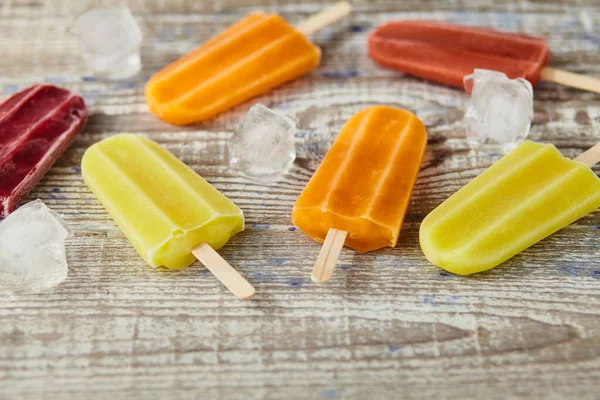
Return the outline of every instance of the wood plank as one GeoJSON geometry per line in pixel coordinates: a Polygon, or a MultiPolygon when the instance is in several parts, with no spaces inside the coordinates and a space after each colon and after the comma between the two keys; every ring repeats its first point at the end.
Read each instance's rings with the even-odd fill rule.
{"type": "MultiPolygon", "coordinates": [[[[324,50],[323,63],[316,71],[206,122],[188,127],[169,127],[147,112],[143,94],[144,83],[153,72],[251,11],[279,11],[294,23],[322,8],[322,2],[265,0],[246,2],[239,0],[141,0],[128,2],[144,30],[143,71],[139,76],[122,82],[107,82],[90,77],[81,60],[76,41],[65,28],[74,14],[107,1],[5,0],[0,3],[0,99],[37,81],[50,81],[83,94],[92,114],[88,127],[30,195],[62,214],[75,233],[68,241],[69,277],[58,289],[42,294],[0,299],[0,398],[112,398],[351,399],[424,398],[461,399],[596,398],[600,369],[600,212],[595,212],[528,249],[500,267],[473,277],[453,276],[427,263],[418,245],[419,223],[432,209],[498,159],[498,154],[473,152],[465,142],[462,115],[466,97],[462,92],[378,68],[367,58],[364,47],[367,34],[374,26],[391,19],[440,19],[548,36],[553,66],[600,77],[600,4],[568,1],[460,0],[356,1],[354,17],[314,37],[324,50]],[[79,165],[86,147],[104,138],[123,131],[142,134],[162,144],[239,205],[245,211],[247,227],[219,252],[257,288],[257,295],[248,304],[237,301],[199,262],[184,271],[153,270],[144,263],[82,181],[79,165]],[[358,111],[372,104],[387,104],[414,110],[429,129],[428,149],[397,247],[360,255],[344,248],[333,279],[326,285],[313,285],[309,276],[320,246],[290,224],[290,208],[345,121],[358,111]],[[298,118],[301,130],[297,138],[298,160],[282,181],[265,187],[232,173],[227,166],[227,142],[241,117],[257,101],[298,118]]],[[[530,138],[555,144],[569,158],[600,141],[600,96],[545,83],[535,88],[535,117],[530,138]]]]}

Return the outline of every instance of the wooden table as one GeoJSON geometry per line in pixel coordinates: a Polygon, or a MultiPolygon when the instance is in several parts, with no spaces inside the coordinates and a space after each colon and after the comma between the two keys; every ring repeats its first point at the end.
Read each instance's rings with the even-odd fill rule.
{"type": "MultiPolygon", "coordinates": [[[[322,65],[312,73],[207,122],[185,128],[169,126],[147,112],[142,90],[149,75],[252,10],[278,11],[294,23],[322,8],[322,1],[149,0],[128,2],[144,31],[143,70],[137,78],[109,83],[91,77],[84,67],[76,41],[65,29],[73,15],[102,2],[87,0],[1,0],[0,5],[0,97],[44,80],[77,91],[85,97],[92,115],[87,128],[31,194],[65,216],[75,235],[68,243],[69,277],[51,293],[0,299],[0,399],[39,398],[96,398],[375,399],[501,399],[516,398],[599,399],[600,381],[600,214],[597,210],[490,272],[471,277],[452,276],[429,264],[419,250],[418,225],[428,212],[495,161],[497,155],[472,153],[465,140],[462,119],[466,96],[462,92],[375,67],[365,54],[366,34],[379,23],[394,19],[441,19],[547,36],[552,50],[552,66],[600,77],[600,2],[488,0],[403,0],[355,1],[356,12],[348,19],[314,37],[324,51],[322,65]],[[147,267],[84,184],[78,167],[84,150],[97,141],[120,132],[141,133],[161,143],[240,206],[247,217],[247,231],[235,236],[220,253],[257,287],[258,294],[251,302],[239,302],[198,263],[178,273],[147,267]],[[320,246],[290,225],[290,209],[344,121],[363,108],[375,104],[387,104],[414,110],[429,128],[429,146],[397,247],[363,255],[345,249],[332,282],[315,286],[308,277],[320,246]],[[305,140],[293,169],[282,182],[266,187],[228,172],[226,144],[242,115],[257,101],[298,118],[305,140]]],[[[532,139],[556,144],[566,156],[572,157],[600,140],[600,96],[543,82],[536,89],[532,139]]]]}

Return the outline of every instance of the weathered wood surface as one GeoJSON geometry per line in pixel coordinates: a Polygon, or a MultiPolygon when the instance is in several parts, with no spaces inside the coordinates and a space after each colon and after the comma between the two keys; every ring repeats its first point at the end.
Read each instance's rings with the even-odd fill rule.
{"type": "MultiPolygon", "coordinates": [[[[489,272],[471,278],[452,276],[428,264],[418,247],[418,224],[429,211],[492,163],[493,155],[471,153],[463,137],[462,113],[465,97],[461,92],[377,68],[365,55],[365,35],[379,23],[396,18],[431,18],[476,24],[548,36],[553,66],[600,77],[600,3],[594,2],[503,0],[496,1],[392,0],[356,2],[354,17],[314,37],[324,50],[323,63],[317,70],[256,100],[299,118],[304,132],[298,161],[283,183],[264,187],[227,172],[225,144],[237,122],[253,102],[238,107],[212,121],[185,128],[168,126],[147,113],[142,90],[148,75],[252,10],[279,11],[295,22],[320,9],[323,2],[156,0],[128,2],[144,30],[143,71],[137,78],[120,82],[101,82],[88,76],[74,40],[65,29],[72,16],[95,3],[90,0],[0,0],[0,85],[2,98],[37,81],[53,82],[84,94],[92,113],[89,126],[29,197],[40,198],[63,215],[75,232],[68,244],[69,278],[55,290],[45,294],[0,299],[0,399],[39,398],[208,398],[272,399],[479,398],[494,399],[521,398],[598,399],[600,394],[600,215],[597,211],[489,272]],[[220,252],[255,285],[259,294],[250,302],[240,302],[198,264],[179,272],[157,271],[145,265],[82,181],[78,167],[84,150],[92,143],[119,132],[136,132],[157,140],[240,205],[247,217],[248,227],[220,252]],[[290,208],[344,121],[365,106],[382,103],[414,109],[427,125],[431,139],[398,247],[361,255],[345,249],[332,282],[318,287],[308,277],[320,246],[290,227],[290,208]]],[[[556,144],[565,155],[573,156],[600,140],[600,96],[550,84],[536,87],[533,139],[556,144]]]]}

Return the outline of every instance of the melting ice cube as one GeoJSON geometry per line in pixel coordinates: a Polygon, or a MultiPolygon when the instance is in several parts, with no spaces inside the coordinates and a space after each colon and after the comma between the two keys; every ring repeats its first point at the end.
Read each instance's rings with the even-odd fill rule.
{"type": "Polygon", "coordinates": [[[251,108],[238,127],[229,143],[229,161],[231,168],[248,177],[264,183],[272,182],[282,177],[290,168],[296,157],[295,143],[296,121],[261,104],[256,104],[251,108]]]}
{"type": "Polygon", "coordinates": [[[67,263],[64,243],[69,234],[69,229],[60,217],[52,211],[40,200],[36,200],[21,207],[10,215],[0,223],[0,292],[15,294],[39,291],[56,286],[67,277],[67,263]]]}
{"type": "Polygon", "coordinates": [[[464,119],[467,137],[471,145],[476,148],[482,145],[496,145],[507,151],[511,150],[523,141],[528,136],[533,116],[533,88],[527,80],[522,78],[509,79],[504,73],[476,68],[473,74],[465,76],[464,80],[465,88],[471,93],[464,119]]]}
{"type": "Polygon", "coordinates": [[[128,8],[124,7],[110,7],[93,9],[77,17],[74,24],[73,31],[80,43],[86,63],[95,75],[111,79],[124,79],[137,74],[141,70],[140,47],[142,40],[142,33],[139,27],[128,8]]]}

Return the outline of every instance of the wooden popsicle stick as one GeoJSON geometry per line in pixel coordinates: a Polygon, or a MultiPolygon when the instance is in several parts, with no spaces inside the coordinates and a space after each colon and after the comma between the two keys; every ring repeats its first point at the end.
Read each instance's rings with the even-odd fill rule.
{"type": "Polygon", "coordinates": [[[192,254],[205,266],[235,295],[242,300],[250,299],[255,293],[255,288],[236,270],[215,251],[211,246],[206,243],[202,243],[191,250],[192,254]]]}
{"type": "Polygon", "coordinates": [[[553,82],[567,86],[585,90],[597,93],[600,93],[600,79],[590,77],[583,75],[577,74],[562,70],[546,67],[541,72],[541,80],[553,82]]]}
{"type": "Polygon", "coordinates": [[[596,163],[600,163],[600,142],[583,153],[573,159],[575,161],[583,163],[591,167],[595,165],[596,163]]]}
{"type": "Polygon", "coordinates": [[[297,30],[308,36],[337,21],[349,14],[352,10],[352,5],[346,1],[341,1],[314,15],[305,20],[295,27],[297,30]]]}
{"type": "Polygon", "coordinates": [[[337,260],[344,245],[347,235],[346,231],[330,228],[319,254],[311,275],[312,282],[320,283],[328,281],[333,274],[337,260]]]}

